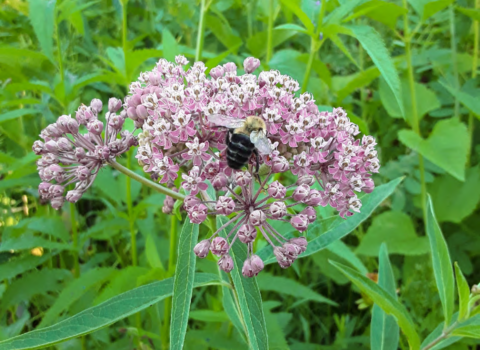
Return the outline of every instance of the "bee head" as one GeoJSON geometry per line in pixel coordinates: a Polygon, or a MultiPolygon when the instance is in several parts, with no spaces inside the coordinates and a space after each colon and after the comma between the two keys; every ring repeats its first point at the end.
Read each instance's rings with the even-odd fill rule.
{"type": "Polygon", "coordinates": [[[244,126],[245,130],[249,133],[250,133],[254,131],[262,131],[266,132],[266,125],[264,121],[264,120],[259,117],[255,116],[250,116],[246,118],[244,126]]]}

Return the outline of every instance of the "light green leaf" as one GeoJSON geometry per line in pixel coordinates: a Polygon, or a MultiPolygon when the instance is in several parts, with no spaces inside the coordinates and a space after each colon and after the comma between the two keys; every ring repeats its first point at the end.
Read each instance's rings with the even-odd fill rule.
{"type": "MultiPolygon", "coordinates": [[[[17,337],[0,342],[0,350],[30,350],[49,346],[72,338],[91,333],[147,308],[171,295],[173,290],[173,278],[169,278],[161,281],[142,286],[111,298],[103,303],[85,310],[71,317],[52,326],[23,334],[17,337]]],[[[195,277],[194,287],[209,285],[218,283],[218,277],[212,274],[198,273],[195,277]]]]}
{"type": "Polygon", "coordinates": [[[17,250],[21,250],[32,249],[37,247],[41,247],[45,249],[75,250],[72,245],[68,244],[55,242],[38,236],[33,236],[29,234],[25,234],[17,238],[12,238],[7,241],[3,242],[0,246],[0,252],[4,251],[17,250]]]}
{"type": "Polygon", "coordinates": [[[175,57],[179,52],[178,45],[175,38],[167,28],[164,28],[162,34],[162,46],[164,58],[171,62],[174,62],[175,58],[175,57]]]}
{"type": "Polygon", "coordinates": [[[163,271],[165,271],[165,269],[161,260],[152,234],[150,232],[147,236],[145,246],[145,252],[149,265],[153,268],[159,268],[163,271]]]}
{"type": "Polygon", "coordinates": [[[478,165],[477,167],[467,169],[465,181],[462,182],[447,174],[435,177],[434,182],[428,185],[428,191],[432,198],[432,202],[435,210],[435,214],[439,222],[449,222],[460,223],[465,218],[472,214],[476,208],[480,200],[480,186],[477,185],[480,183],[480,169],[478,165]]]}
{"type": "Polygon", "coordinates": [[[398,17],[402,15],[408,11],[394,3],[378,0],[371,0],[359,6],[355,9],[355,13],[350,16],[343,21],[346,22],[364,15],[370,18],[380,22],[386,25],[391,29],[395,29],[398,17]]]}
{"type": "Polygon", "coordinates": [[[278,321],[277,314],[271,312],[267,305],[268,302],[264,304],[264,309],[265,317],[267,328],[268,336],[269,334],[268,341],[269,349],[280,350],[291,350],[285,338],[285,334],[280,325],[278,321]]]}
{"type": "Polygon", "coordinates": [[[39,111],[35,109],[28,108],[26,109],[20,109],[7,112],[0,115],[0,123],[18,118],[26,115],[39,113],[39,111]]]}
{"type": "Polygon", "coordinates": [[[300,283],[288,278],[279,276],[275,276],[265,272],[262,272],[257,278],[259,289],[265,291],[273,291],[279,293],[293,296],[297,298],[300,298],[328,304],[335,306],[339,305],[338,304],[314,291],[308,287],[301,284],[300,283]]]}
{"type": "Polygon", "coordinates": [[[177,267],[175,270],[170,329],[170,349],[182,349],[187,328],[195,273],[196,257],[193,251],[194,246],[198,243],[199,225],[191,223],[190,220],[185,220],[179,237],[177,267]]]}
{"type": "Polygon", "coordinates": [[[468,314],[469,310],[468,311],[470,293],[470,289],[468,284],[457,262],[456,261],[454,265],[455,269],[455,274],[458,294],[459,300],[459,311],[458,316],[459,320],[463,320],[468,314]]]}
{"type": "Polygon", "coordinates": [[[468,16],[474,20],[479,21],[480,21],[480,9],[466,8],[458,6],[456,8],[457,12],[458,11],[467,16],[468,16]]]}
{"type": "Polygon", "coordinates": [[[224,322],[229,320],[228,316],[224,311],[202,310],[194,310],[189,312],[189,318],[192,319],[199,321],[210,322],[224,322]]]}
{"type": "Polygon", "coordinates": [[[385,80],[395,96],[396,101],[401,111],[401,115],[405,117],[405,112],[403,108],[403,104],[401,90],[401,86],[398,74],[392,59],[384,43],[382,38],[375,29],[369,26],[360,25],[362,26],[347,26],[352,32],[354,37],[358,40],[369,55],[377,68],[378,68],[385,80]]]}
{"type": "Polygon", "coordinates": [[[425,5],[423,10],[422,21],[426,21],[427,19],[431,17],[438,12],[444,9],[454,2],[456,0],[438,0],[436,1],[431,1],[426,4],[425,5]]]}
{"type": "MultiPolygon", "coordinates": [[[[387,198],[392,194],[395,189],[404,178],[398,178],[386,184],[377,187],[373,192],[362,197],[362,207],[361,212],[354,215],[343,221],[338,225],[333,227],[326,232],[308,242],[307,250],[298,257],[301,258],[311,255],[325,248],[334,242],[342,238],[351,232],[370,216],[375,209],[387,198]]],[[[271,247],[266,247],[259,251],[257,254],[264,260],[265,264],[276,262],[271,247]]],[[[309,231],[313,231],[319,228],[314,223],[309,231]]]]}
{"type": "Polygon", "coordinates": [[[331,261],[331,264],[337,268],[354,284],[364,293],[368,295],[383,311],[395,318],[398,324],[407,338],[409,344],[411,349],[420,349],[420,340],[415,328],[413,321],[404,306],[396,300],[397,299],[370,279],[362,275],[353,269],[344,265],[331,261]]]}
{"type": "Polygon", "coordinates": [[[440,228],[436,220],[431,199],[429,195],[427,203],[427,211],[426,228],[430,243],[432,255],[432,261],[436,283],[442,305],[445,321],[445,329],[449,325],[452,317],[454,304],[454,279],[452,265],[447,245],[440,228]]]}
{"type": "Polygon", "coordinates": [[[313,34],[315,29],[313,24],[309,17],[308,16],[301,8],[299,4],[299,1],[293,0],[280,0],[283,6],[284,6],[294,13],[300,20],[305,27],[309,33],[313,34]]]}
{"type": "Polygon", "coordinates": [[[415,255],[425,254],[429,252],[429,245],[427,237],[417,237],[414,226],[410,216],[402,212],[394,211],[386,211],[375,217],[365,236],[362,239],[355,253],[370,256],[377,256],[382,243],[386,243],[389,248],[390,254],[415,255]]]}
{"type": "MultiPolygon", "coordinates": [[[[233,290],[225,286],[222,286],[222,300],[223,308],[232,323],[236,328],[241,336],[243,336],[246,343],[246,338],[245,338],[247,331],[241,315],[235,303],[234,299],[233,290]]],[[[218,272],[221,280],[228,280],[228,276],[227,273],[218,268],[218,272]]]]}
{"type": "Polygon", "coordinates": [[[299,25],[291,23],[287,23],[278,26],[273,29],[278,30],[291,30],[307,34],[309,34],[307,29],[299,25]]]}
{"type": "Polygon", "coordinates": [[[340,6],[335,8],[325,19],[324,23],[327,24],[337,24],[341,22],[344,18],[358,6],[366,2],[366,0],[349,0],[344,3],[340,6]]]}
{"type": "MultiPolygon", "coordinates": [[[[247,41],[246,46],[252,56],[257,57],[261,57],[265,55],[267,49],[265,44],[267,40],[267,31],[262,31],[256,33],[250,37],[247,41]]],[[[284,42],[290,39],[294,36],[298,34],[298,32],[290,30],[275,30],[274,28],[273,34],[272,45],[273,49],[284,42]]]]}
{"type": "Polygon", "coordinates": [[[439,82],[443,87],[468,109],[480,120],[480,102],[477,97],[467,92],[457,90],[450,85],[446,80],[440,78],[439,82]]]}
{"type": "MultiPolygon", "coordinates": [[[[399,334],[399,328],[393,316],[387,315],[378,305],[374,305],[373,308],[372,313],[370,337],[371,341],[371,350],[398,350],[399,334]]],[[[392,267],[389,260],[387,246],[384,242],[380,247],[379,260],[378,285],[382,288],[396,300],[397,300],[395,279],[393,273],[392,267]]]]}
{"type": "Polygon", "coordinates": [[[55,254],[51,253],[49,254],[44,254],[41,256],[28,255],[12,259],[6,263],[0,265],[0,280],[3,281],[14,277],[18,275],[28,271],[42,264],[55,254]]]}
{"type": "Polygon", "coordinates": [[[29,17],[34,30],[41,47],[46,56],[54,63],[53,52],[53,39],[55,20],[55,10],[56,0],[29,0],[29,17]]]}
{"type": "MultiPolygon", "coordinates": [[[[241,272],[243,264],[247,257],[247,249],[245,244],[234,244],[229,251],[233,259],[235,267],[230,273],[233,281],[238,300],[241,315],[245,326],[250,349],[259,350],[268,349],[268,339],[263,311],[261,295],[257,283],[256,278],[244,278],[241,272]]],[[[226,218],[217,215],[217,226],[221,227],[227,222],[226,218]]],[[[234,226],[230,225],[220,232],[220,236],[225,237],[234,226]]]]}
{"type": "Polygon", "coordinates": [[[97,268],[90,270],[83,274],[78,278],[69,283],[61,292],[55,300],[54,304],[47,310],[38,328],[42,328],[51,324],[58,318],[63,311],[68,310],[68,308],[91,288],[98,283],[102,282],[109,278],[115,270],[112,268],[97,268]]]}
{"type": "Polygon", "coordinates": [[[212,15],[206,15],[206,25],[212,32],[219,41],[228,49],[232,49],[232,51],[236,53],[237,49],[243,44],[242,40],[232,29],[227,23],[222,21],[221,19],[216,16],[212,15]]]}
{"type": "Polygon", "coordinates": [[[400,130],[398,133],[400,141],[408,147],[419,153],[436,165],[445,170],[456,178],[461,181],[465,181],[465,167],[469,145],[469,135],[466,126],[454,117],[446,120],[442,120],[436,123],[433,130],[428,139],[424,139],[411,130],[400,130]]]}
{"type": "Polygon", "coordinates": [[[337,240],[328,246],[327,249],[331,252],[342,258],[354,267],[360,272],[366,275],[369,271],[360,259],[356,255],[356,254],[351,251],[350,247],[340,240],[337,240]]]}

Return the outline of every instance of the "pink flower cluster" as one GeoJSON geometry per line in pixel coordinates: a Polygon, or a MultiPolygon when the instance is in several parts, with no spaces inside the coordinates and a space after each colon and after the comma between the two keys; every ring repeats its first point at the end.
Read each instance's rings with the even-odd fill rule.
{"type": "Polygon", "coordinates": [[[41,180],[38,191],[41,199],[50,201],[53,208],[58,209],[62,206],[65,200],[74,203],[78,201],[84,193],[93,183],[101,167],[118,156],[124,153],[137,144],[136,138],[128,131],[122,131],[126,113],[115,114],[122,106],[122,101],[112,97],[108,104],[108,111],[105,116],[106,124],[104,131],[104,123],[97,118],[102,109],[102,102],[96,98],[92,100],[90,106],[81,105],[76,112],[76,119],[66,115],[60,116],[56,122],[47,126],[39,135],[44,141],[36,140],[32,147],[34,153],[42,156],[37,162],[37,167],[41,180]],[[75,184],[74,189],[69,190],[64,197],[65,188],[71,184],[75,184]],[[85,134],[80,132],[82,125],[86,130],[85,134]]]}
{"type": "MultiPolygon", "coordinates": [[[[320,112],[311,93],[298,94],[299,86],[298,82],[276,70],[264,71],[257,76],[252,74],[260,65],[260,60],[250,57],[244,61],[244,75],[238,75],[236,64],[232,62],[212,68],[209,77],[205,73],[207,69],[202,62],[196,62],[187,70],[183,67],[189,62],[182,56],[177,56],[174,64],[162,58],[153,70],[141,74],[139,80],[131,84],[124,106],[127,114],[143,132],[139,136],[138,163],[154,178],[172,188],[181,171],[182,187],[189,194],[183,204],[192,223],[200,224],[210,214],[228,216],[234,226],[228,236],[233,236],[230,243],[217,234],[227,226],[219,229],[210,239],[201,242],[194,248],[198,257],[205,257],[209,250],[220,256],[219,265],[225,272],[233,269],[233,262],[228,252],[236,238],[248,245],[249,256],[241,270],[245,276],[255,276],[263,267],[263,261],[253,253],[252,243],[259,231],[273,247],[280,266],[286,268],[307,248],[305,238],[286,239],[269,222],[276,220],[289,222],[297,231],[304,232],[316,218],[315,207],[329,205],[337,209],[342,218],[360,211],[361,203],[356,192],[371,192],[375,186],[370,176],[379,170],[375,139],[370,136],[355,138],[359,133],[358,126],[351,122],[342,108],[334,108],[332,112],[320,112]],[[226,159],[226,130],[211,123],[208,116],[220,114],[242,120],[251,115],[264,119],[267,129],[267,136],[271,143],[271,154],[261,156],[260,162],[266,175],[259,189],[255,190],[254,156],[245,171],[236,171],[228,167],[226,159]],[[209,198],[206,191],[209,185],[207,179],[219,194],[218,199],[209,198]],[[296,178],[289,185],[272,180],[272,176],[283,179],[296,178]],[[274,174],[288,172],[294,176],[280,176],[274,174]]],[[[167,206],[173,207],[171,200],[167,206]]]]}

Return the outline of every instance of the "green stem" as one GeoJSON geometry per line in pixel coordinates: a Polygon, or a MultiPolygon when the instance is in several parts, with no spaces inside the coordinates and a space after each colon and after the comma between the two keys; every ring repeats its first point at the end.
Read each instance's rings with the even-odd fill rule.
{"type": "Polygon", "coordinates": [[[110,161],[109,163],[112,167],[131,178],[139,182],[143,185],[147,186],[159,192],[169,196],[175,199],[183,201],[185,196],[170,189],[162,186],[152,181],[147,179],[115,161],[110,161]]]}
{"type": "MultiPolygon", "coordinates": [[[[479,25],[478,21],[473,20],[474,36],[474,46],[473,50],[472,69],[472,79],[476,78],[477,74],[478,60],[479,38],[479,25]]],[[[468,124],[469,138],[472,145],[473,142],[474,120],[474,115],[470,111],[468,120],[468,124]]],[[[471,166],[470,165],[471,145],[468,149],[467,162],[467,167],[471,166]]],[[[480,0],[475,0],[475,7],[476,9],[480,8],[480,0]]]]}
{"type": "Polygon", "coordinates": [[[207,13],[209,4],[206,4],[206,0],[201,0],[200,16],[198,28],[197,39],[197,43],[195,57],[195,61],[199,61],[201,60],[204,42],[205,22],[205,14],[207,13]]]}
{"type": "Polygon", "coordinates": [[[247,30],[248,38],[251,38],[253,34],[253,19],[252,21],[253,4],[252,0],[250,0],[247,5],[247,30]]]}
{"type": "Polygon", "coordinates": [[[431,342],[425,346],[422,350],[428,350],[432,348],[442,340],[448,337],[453,330],[457,327],[458,323],[459,322],[455,322],[449,327],[444,330],[441,334],[441,335],[436,338],[431,342]]]}
{"type": "MultiPolygon", "coordinates": [[[[404,16],[404,40],[406,53],[408,72],[408,77],[412,109],[411,114],[412,114],[411,125],[414,131],[421,137],[420,123],[417,111],[417,103],[415,89],[415,85],[413,67],[412,61],[411,44],[411,36],[409,35],[408,16],[408,12],[406,12],[404,16]]],[[[421,154],[418,154],[419,160],[419,166],[421,185],[421,196],[423,216],[424,220],[424,224],[426,224],[426,200],[427,192],[425,178],[425,171],[424,160],[421,154]]],[[[404,8],[408,11],[407,0],[403,0],[403,4],[404,8]]]]}
{"type": "MultiPolygon", "coordinates": [[[[452,62],[454,81],[454,87],[457,92],[459,89],[459,81],[457,63],[457,49],[455,33],[456,33],[455,28],[455,19],[454,6],[450,5],[449,9],[450,17],[450,36],[451,36],[450,40],[451,48],[452,62]]],[[[458,119],[460,119],[460,115],[459,111],[460,107],[459,101],[455,96],[454,101],[454,116],[458,119]]]]}
{"type": "Polygon", "coordinates": [[[75,207],[74,203],[69,202],[70,210],[70,214],[71,224],[72,234],[73,246],[74,250],[72,252],[73,257],[74,261],[74,275],[76,279],[80,276],[79,257],[79,241],[77,224],[75,216],[75,207]]]}
{"type": "Polygon", "coordinates": [[[269,0],[269,16],[268,20],[267,39],[267,50],[266,57],[267,65],[270,61],[272,56],[273,50],[273,34],[274,14],[274,0],[269,0]]]}
{"type": "MultiPolygon", "coordinates": [[[[170,215],[171,219],[170,236],[169,258],[168,265],[168,276],[173,276],[175,270],[176,264],[176,259],[177,253],[176,249],[177,233],[177,220],[175,215],[170,215]]],[[[171,313],[172,303],[172,298],[170,297],[165,300],[164,319],[162,331],[162,349],[168,349],[169,338],[170,324],[171,313]]]]}
{"type": "MultiPolygon", "coordinates": [[[[122,10],[122,46],[124,54],[126,54],[128,50],[127,45],[127,10],[128,0],[121,0],[122,10]]],[[[126,57],[125,55],[125,59],[126,61],[126,57]]]]}
{"type": "MultiPolygon", "coordinates": [[[[129,222],[129,226],[131,241],[131,250],[132,266],[138,266],[137,250],[136,235],[134,224],[133,210],[133,206],[131,192],[131,178],[127,176],[126,181],[126,197],[128,214],[129,222]]],[[[127,168],[130,169],[131,167],[131,156],[130,151],[127,154],[127,168]]]]}

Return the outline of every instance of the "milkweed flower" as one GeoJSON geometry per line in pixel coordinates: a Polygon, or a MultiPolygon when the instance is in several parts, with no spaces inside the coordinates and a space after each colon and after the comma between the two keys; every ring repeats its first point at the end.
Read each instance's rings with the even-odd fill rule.
{"type": "Polygon", "coordinates": [[[92,184],[101,168],[106,164],[127,151],[138,143],[131,132],[122,130],[126,116],[126,112],[117,113],[122,106],[122,101],[112,97],[108,103],[108,111],[105,115],[106,124],[97,118],[103,107],[102,102],[97,99],[93,99],[89,106],[81,105],[76,112],[76,117],[72,118],[69,114],[60,116],[55,123],[49,125],[41,131],[40,136],[43,140],[36,140],[32,147],[34,153],[42,156],[37,162],[37,170],[42,181],[38,190],[41,199],[49,200],[53,208],[58,209],[62,206],[65,200],[73,203],[77,202],[92,184]],[[64,194],[66,187],[71,184],[76,184],[73,189],[64,194]]]}
{"type": "MultiPolygon", "coordinates": [[[[265,265],[253,251],[253,243],[257,236],[262,236],[272,245],[274,254],[281,267],[287,268],[306,250],[307,242],[303,237],[286,237],[275,229],[273,223],[277,221],[288,223],[299,233],[304,233],[316,219],[315,207],[329,205],[337,210],[344,219],[361,210],[360,192],[370,193],[375,187],[370,175],[379,171],[375,139],[370,136],[358,137],[359,127],[350,121],[345,110],[339,107],[329,111],[320,111],[310,93],[296,93],[300,88],[298,82],[276,70],[264,71],[257,76],[252,74],[260,65],[260,60],[250,57],[244,61],[244,74],[239,75],[235,63],[231,62],[212,68],[208,77],[206,73],[207,67],[201,62],[195,62],[189,69],[184,68],[188,62],[183,56],[177,56],[174,63],[161,59],[151,71],[141,73],[139,79],[130,85],[129,93],[124,102],[124,112],[142,131],[139,137],[138,162],[153,179],[173,188],[175,179],[181,176],[181,186],[188,194],[183,205],[192,223],[199,224],[210,215],[220,215],[228,217],[226,224],[219,228],[209,239],[201,241],[193,251],[202,259],[210,251],[220,257],[218,263],[220,268],[228,272],[234,268],[229,252],[236,239],[248,246],[248,257],[241,269],[245,277],[256,276],[265,265]],[[266,170],[261,185],[256,187],[255,158],[251,159],[245,170],[234,170],[228,167],[226,157],[226,130],[213,124],[208,117],[219,114],[243,120],[252,115],[264,119],[266,126],[266,135],[272,145],[270,154],[261,156],[258,161],[266,170]],[[207,191],[210,182],[218,198],[209,198],[207,191]],[[219,234],[228,227],[226,238],[219,234]]],[[[171,201],[166,201],[166,213],[173,208],[171,201]]]]}

